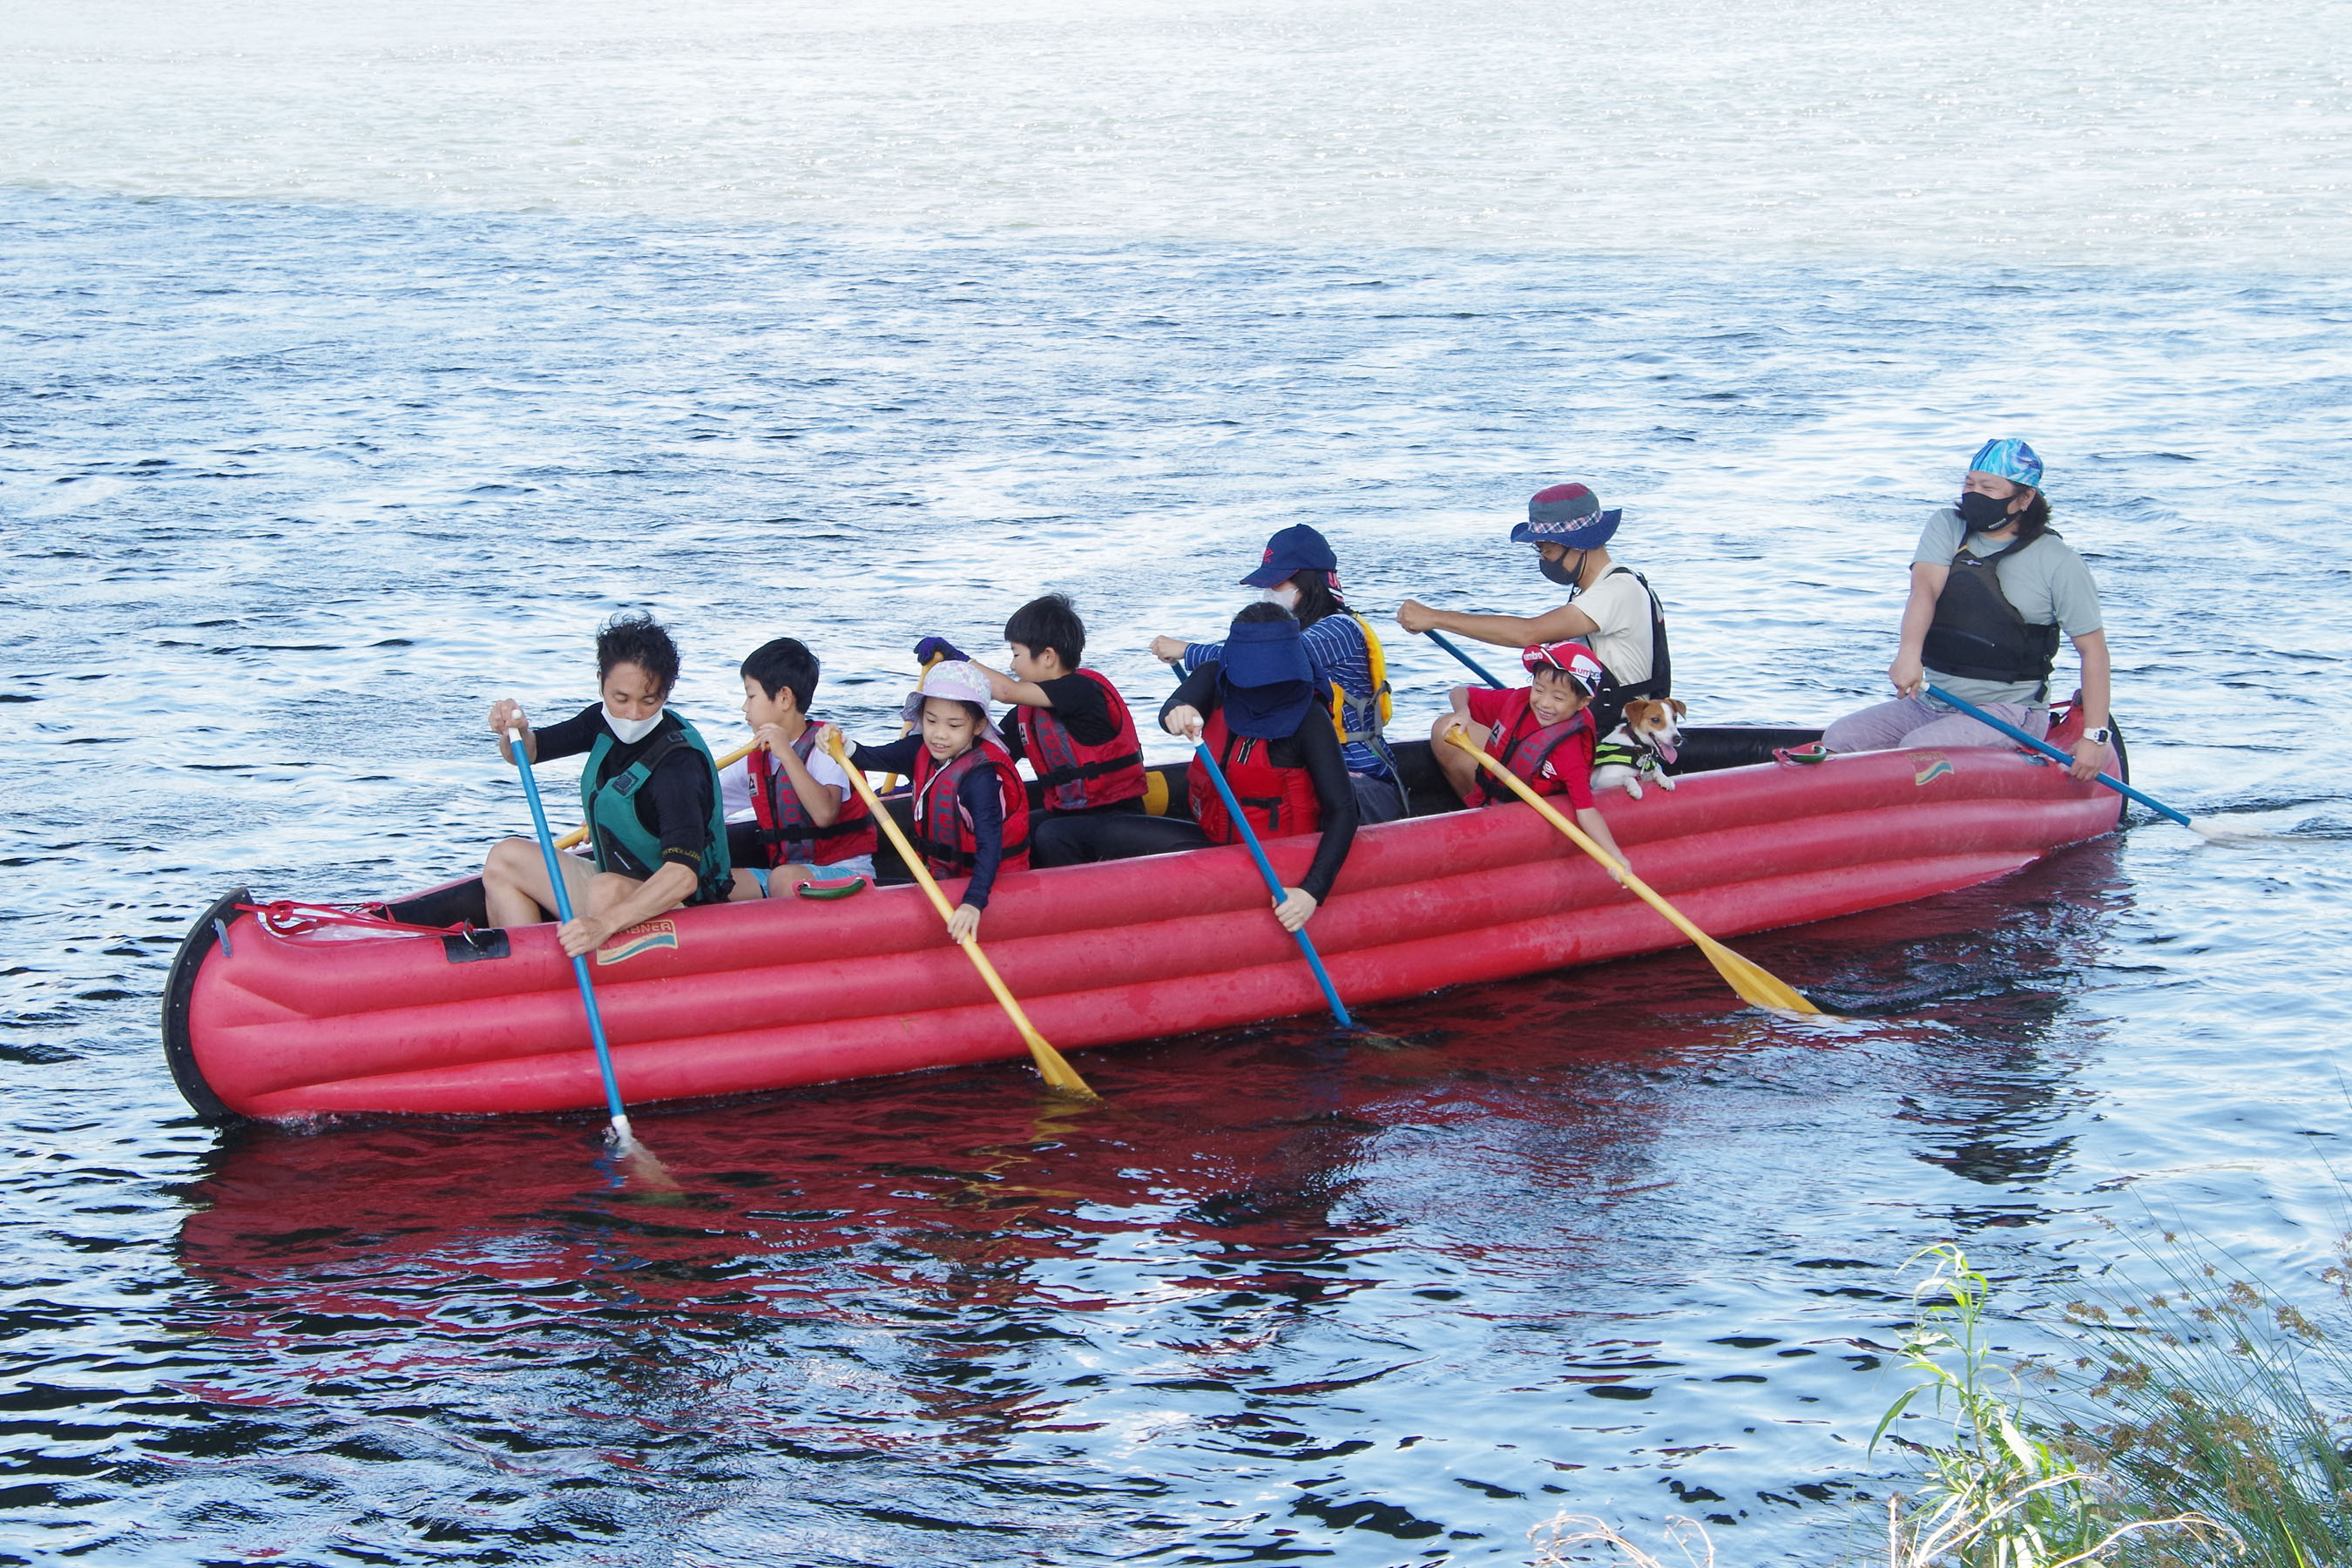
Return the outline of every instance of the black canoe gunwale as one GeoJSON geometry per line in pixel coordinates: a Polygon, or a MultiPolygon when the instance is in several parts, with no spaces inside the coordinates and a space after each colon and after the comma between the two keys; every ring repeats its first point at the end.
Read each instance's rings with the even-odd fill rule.
{"type": "Polygon", "coordinates": [[[209,952],[222,942],[222,931],[239,917],[237,906],[252,902],[249,888],[240,887],[217,899],[197,917],[179,948],[168,977],[162,1016],[163,1043],[168,1064],[180,1093],[200,1118],[212,1122],[232,1122],[243,1120],[219,1099],[205,1079],[195,1058],[189,1026],[192,994],[197,975],[209,952]]]}

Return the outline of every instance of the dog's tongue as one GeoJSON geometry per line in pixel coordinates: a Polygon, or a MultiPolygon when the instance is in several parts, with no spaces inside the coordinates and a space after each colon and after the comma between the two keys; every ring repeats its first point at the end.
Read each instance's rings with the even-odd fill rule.
{"type": "Polygon", "coordinates": [[[1670,742],[1662,740],[1654,742],[1654,749],[1665,763],[1672,763],[1677,760],[1677,748],[1670,742]]]}

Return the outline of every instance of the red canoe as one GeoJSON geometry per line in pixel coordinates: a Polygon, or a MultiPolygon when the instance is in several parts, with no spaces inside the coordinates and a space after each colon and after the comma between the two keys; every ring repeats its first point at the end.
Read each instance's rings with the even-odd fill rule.
{"type": "MultiPolygon", "coordinates": [[[[547,925],[467,939],[333,926],[279,935],[249,910],[242,889],[201,916],[181,949],[164,1001],[165,1049],[181,1089],[198,1111],[266,1119],[350,1112],[506,1113],[601,1108],[604,1096],[572,973],[547,925]]],[[[593,970],[624,1098],[630,1103],[736,1094],[1027,1056],[1024,1046],[917,889],[885,886],[836,903],[790,900],[686,910],[614,938],[593,970]]],[[[1602,797],[1611,828],[1649,883],[1717,938],[1856,913],[1983,882],[2116,826],[2120,798],[2019,752],[1987,748],[1851,755],[1810,767],[1765,763],[1683,773],[1677,790],[1602,797]]],[[[1043,1034],[1065,1051],[1313,1013],[1322,999],[1244,848],[1235,847],[1001,878],[982,933],[991,956],[1043,1034]]],[[[1677,946],[1683,938],[1523,805],[1416,816],[1363,830],[1311,934],[1350,1006],[1677,946]]],[[[1694,731],[1684,766],[1753,757],[1811,731],[1694,731]]],[[[480,911],[479,883],[459,883],[393,905],[402,918],[441,925],[480,911]]],[[[1277,870],[1303,875],[1312,839],[1269,845],[1277,870]]],[[[1427,784],[1426,746],[1408,749],[1408,774],[1427,784]]]]}

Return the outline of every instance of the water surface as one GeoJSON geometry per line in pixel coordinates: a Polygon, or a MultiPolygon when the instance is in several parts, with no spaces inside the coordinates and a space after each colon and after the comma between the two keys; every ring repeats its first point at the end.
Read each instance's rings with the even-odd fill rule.
{"type": "MultiPolygon", "coordinates": [[[[2332,20],[2073,11],[2014,61],[1938,11],[1777,21],[1743,54],[1714,13],[1636,38],[1630,16],[1331,8],[1010,13],[992,27],[814,12],[790,27],[714,8],[661,30],[593,11],[561,43],[495,9],[434,35],[341,12],[196,26],[135,9],[7,17],[0,258],[0,521],[7,549],[0,1038],[11,1221],[0,1236],[0,1553],[25,1562],[895,1563],[1519,1561],[1526,1528],[1567,1505],[1640,1527],[1675,1511],[1712,1520],[1727,1562],[1820,1561],[1900,1475],[1869,1454],[1912,1248],[1957,1235],[2030,1300],[2061,1300],[2120,1247],[2097,1222],[2182,1218],[2283,1275],[2320,1258],[2336,1222],[2348,813],[2332,740],[2346,705],[2347,291],[2306,257],[2342,248],[2321,79],[2332,20]],[[736,659],[786,631],[819,647],[831,711],[879,733],[920,634],[987,635],[1043,587],[1077,595],[1099,664],[1139,699],[1159,689],[1148,637],[1219,625],[1267,531],[1306,519],[1330,532],[1358,600],[1529,609],[1549,601],[1504,531],[1537,483],[1583,477],[1628,510],[1621,552],[1660,584],[1695,717],[1817,721],[1878,692],[1916,525],[1983,436],[2012,430],[2045,453],[2061,526],[2100,576],[2138,779],[2170,800],[2295,835],[2234,849],[2144,826],[1969,893],[1740,945],[1801,985],[1933,998],[1889,1016],[1801,1026],[1747,1013],[1686,953],[1446,994],[1376,1013],[1404,1049],[1366,1050],[1300,1021],[1086,1056],[1103,1109],[1057,1111],[1013,1066],[639,1115],[684,1200],[615,1188],[586,1120],[211,1131],[185,1116],[155,1047],[156,994],[186,921],[221,891],[366,897],[460,873],[525,816],[478,717],[491,697],[584,702],[593,623],[643,605],[679,632],[685,710],[730,733],[736,659]],[[1971,110],[2040,172],[2006,249],[1971,201],[1995,164],[1943,159],[1909,65],[1946,61],[1980,94],[2021,80],[2033,107],[1971,110]],[[1129,136],[1089,174],[1041,128],[1091,92],[1129,136]],[[1509,27],[1593,30],[1578,76],[1508,55],[1509,27]],[[718,152],[660,161],[649,125],[701,93],[718,152]],[[1299,173],[1348,115],[1387,137],[1336,175],[1299,173]],[[1562,247],[1543,224],[1566,210],[1603,219],[1605,255],[1562,247]],[[2117,129],[2056,157],[2068,100],[2117,129]],[[1671,124],[1688,155],[1655,174],[1625,161],[1671,124]],[[1375,200],[1402,137],[1430,162],[1375,200]],[[2212,171],[2259,146],[2263,195],[2212,171]],[[2054,221],[2095,185],[2115,221],[2054,221]],[[1818,182],[1766,202],[1783,163],[1818,182]],[[1270,143],[1235,102],[1300,135],[1270,143]]],[[[1395,645],[1401,726],[1425,723],[1457,675],[1432,647],[1395,645]]]]}

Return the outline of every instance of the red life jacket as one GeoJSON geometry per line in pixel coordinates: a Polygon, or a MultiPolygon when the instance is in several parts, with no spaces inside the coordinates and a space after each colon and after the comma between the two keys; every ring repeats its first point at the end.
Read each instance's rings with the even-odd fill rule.
{"type": "MultiPolygon", "coordinates": [[[[1565,794],[1567,784],[1564,776],[1545,776],[1544,768],[1562,747],[1570,745],[1580,735],[1588,737],[1581,757],[1560,758],[1562,765],[1590,767],[1592,721],[1589,705],[1571,718],[1551,725],[1541,725],[1534,715],[1527,689],[1516,689],[1508,694],[1511,704],[1508,713],[1493,726],[1483,749],[1540,795],[1565,794]]],[[[1486,802],[1496,803],[1518,798],[1482,770],[1477,777],[1486,802]]]]}
{"type": "Polygon", "coordinates": [[[1129,708],[1111,681],[1095,670],[1076,671],[1100,688],[1118,729],[1110,742],[1097,745],[1080,745],[1051,709],[1022,705],[1013,710],[1024,747],[1042,788],[1045,809],[1062,812],[1084,811],[1141,797],[1148,788],[1139,739],[1129,708]]]}
{"type": "Polygon", "coordinates": [[[942,765],[935,762],[927,747],[916,749],[912,777],[912,842],[935,877],[966,876],[974,871],[979,846],[971,818],[958,796],[962,781],[975,767],[993,767],[997,775],[1003,815],[1001,870],[1018,870],[1027,867],[1029,818],[1026,790],[1007,751],[996,741],[986,739],[942,765]]]}
{"type": "MultiPolygon", "coordinates": [[[[842,804],[833,825],[819,827],[807,815],[797,792],[773,755],[764,749],[756,749],[746,757],[747,775],[764,865],[771,868],[790,864],[830,864],[877,852],[877,828],[862,798],[853,792],[842,804]]],[[[813,721],[792,747],[804,765],[813,754],[817,731],[813,721]]]]}
{"type": "MultiPolygon", "coordinates": [[[[1307,768],[1278,766],[1271,761],[1272,740],[1232,734],[1222,710],[1208,718],[1202,741],[1219,764],[1251,827],[1262,840],[1318,831],[1320,820],[1320,803],[1307,768]]],[[[1188,792],[1194,819],[1213,844],[1231,844],[1240,839],[1216,786],[1196,756],[1188,772],[1188,792]]]]}

